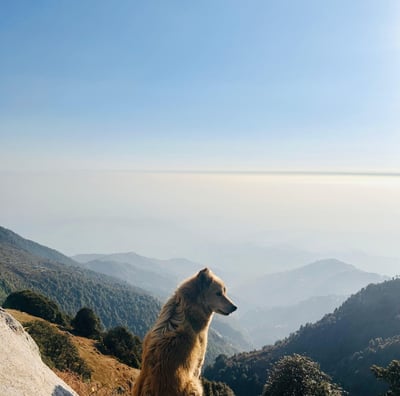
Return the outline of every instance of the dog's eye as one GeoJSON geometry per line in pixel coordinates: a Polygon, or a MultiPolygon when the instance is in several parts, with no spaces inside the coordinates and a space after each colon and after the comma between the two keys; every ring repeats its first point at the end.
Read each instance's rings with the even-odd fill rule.
{"type": "Polygon", "coordinates": [[[218,296],[222,296],[222,292],[216,292],[217,297],[218,296]]]}

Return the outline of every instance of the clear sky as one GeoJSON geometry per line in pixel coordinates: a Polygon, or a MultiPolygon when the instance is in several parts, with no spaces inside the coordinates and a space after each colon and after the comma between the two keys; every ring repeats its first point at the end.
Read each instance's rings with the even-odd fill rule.
{"type": "Polygon", "coordinates": [[[400,0],[291,0],[130,1],[124,0],[2,0],[0,8],[0,224],[68,254],[132,250],[159,257],[184,256],[213,264],[212,245],[225,245],[285,243],[313,251],[363,250],[372,254],[400,256],[399,238],[400,232],[400,0]],[[271,175],[270,171],[321,172],[317,175],[271,175]],[[394,177],[356,176],[355,173],[396,173],[394,177]],[[191,170],[211,171],[207,173],[178,173],[191,170]],[[235,171],[255,171],[267,173],[240,174],[235,171]],[[141,172],[177,170],[172,173],[141,172]],[[339,177],[340,171],[353,174],[339,177]]]}
{"type": "Polygon", "coordinates": [[[338,170],[400,170],[400,118],[400,4],[397,0],[309,1],[123,1],[55,1],[5,0],[0,5],[0,169],[178,169],[271,170],[277,169],[338,170]]]}

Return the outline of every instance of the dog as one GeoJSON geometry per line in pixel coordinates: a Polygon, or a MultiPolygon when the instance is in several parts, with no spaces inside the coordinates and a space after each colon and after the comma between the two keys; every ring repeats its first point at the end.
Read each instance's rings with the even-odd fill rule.
{"type": "Polygon", "coordinates": [[[212,273],[209,269],[205,268],[181,284],[163,307],[155,324],[145,337],[143,344],[142,367],[140,374],[134,385],[133,396],[202,396],[203,392],[200,377],[207,346],[208,330],[214,313],[229,315],[237,309],[233,302],[227,297],[226,288],[222,280],[212,273]]]}

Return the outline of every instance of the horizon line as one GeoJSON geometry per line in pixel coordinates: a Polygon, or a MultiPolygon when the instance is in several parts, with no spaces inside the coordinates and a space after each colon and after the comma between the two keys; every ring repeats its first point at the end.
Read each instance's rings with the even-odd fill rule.
{"type": "MultiPolygon", "coordinates": [[[[225,174],[261,175],[273,175],[316,176],[371,176],[394,177],[400,177],[400,171],[345,171],[325,171],[303,170],[217,170],[219,169],[211,170],[200,170],[202,169],[184,170],[170,169],[166,170],[154,169],[156,170],[145,169],[141,170],[124,170],[127,172],[143,173],[188,174],[225,174]]],[[[120,170],[110,170],[118,172],[120,170]]]]}
{"type": "Polygon", "coordinates": [[[65,173],[88,172],[111,172],[161,174],[195,174],[236,175],[260,175],[305,176],[349,176],[372,177],[400,177],[400,171],[367,171],[345,170],[338,171],[332,170],[319,170],[321,171],[302,169],[304,170],[252,170],[238,169],[234,170],[214,169],[127,169],[129,168],[121,169],[104,168],[106,169],[36,169],[26,169],[4,170],[0,169],[0,173],[65,173]]]}

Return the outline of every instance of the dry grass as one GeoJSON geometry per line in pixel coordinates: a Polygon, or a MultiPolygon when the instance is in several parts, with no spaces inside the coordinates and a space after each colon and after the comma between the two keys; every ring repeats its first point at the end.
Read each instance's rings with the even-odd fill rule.
{"type": "MultiPolygon", "coordinates": [[[[91,382],[100,390],[106,390],[109,392],[103,394],[111,395],[118,394],[127,395],[131,394],[134,382],[139,374],[139,370],[130,367],[117,361],[115,358],[101,354],[96,348],[93,340],[81,337],[73,337],[73,342],[77,347],[81,356],[86,362],[92,371],[92,375],[91,382]]],[[[102,393],[92,393],[95,395],[102,395],[102,393]]]]}
{"type": "Polygon", "coordinates": [[[82,382],[81,378],[75,374],[70,372],[63,372],[55,370],[55,373],[76,392],[81,396],[105,396],[124,395],[128,395],[132,393],[122,387],[123,386],[112,389],[111,388],[92,381],[90,382],[82,382]]]}
{"type": "Polygon", "coordinates": [[[31,315],[27,313],[12,309],[7,309],[5,310],[9,313],[17,320],[22,324],[29,322],[34,320],[45,321],[44,319],[37,317],[31,315]]]}
{"type": "MultiPolygon", "coordinates": [[[[139,370],[130,367],[117,361],[115,358],[101,354],[95,346],[95,341],[87,338],[72,335],[72,341],[78,349],[80,355],[86,362],[92,372],[91,380],[88,382],[83,381],[79,376],[74,373],[55,370],[56,374],[61,378],[81,396],[102,396],[125,395],[131,395],[134,382],[139,374],[139,370]]],[[[12,310],[6,310],[14,317],[23,324],[33,320],[44,320],[23,312],[12,310]]]]}

